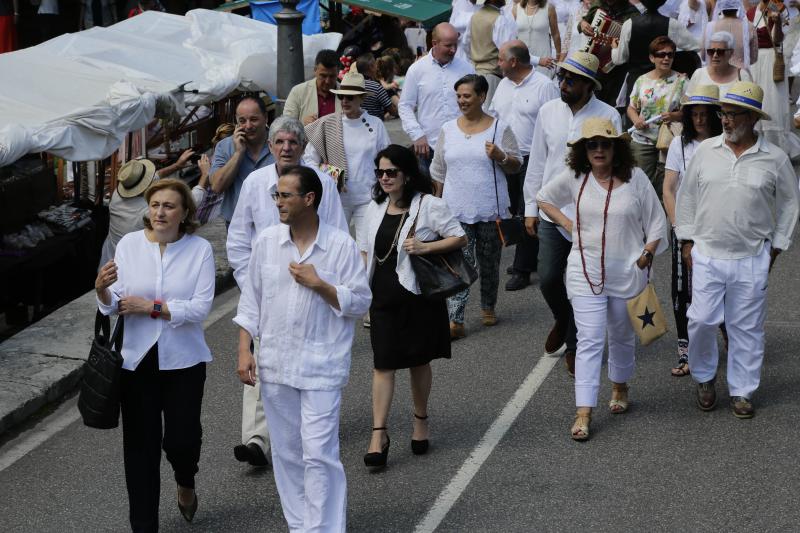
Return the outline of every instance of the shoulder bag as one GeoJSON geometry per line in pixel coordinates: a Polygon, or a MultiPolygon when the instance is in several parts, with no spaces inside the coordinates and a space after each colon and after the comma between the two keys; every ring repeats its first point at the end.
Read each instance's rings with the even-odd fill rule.
{"type": "Polygon", "coordinates": [[[85,425],[97,429],[112,429],[118,427],[120,410],[120,383],[123,360],[121,352],[124,324],[124,317],[118,317],[113,332],[109,338],[110,319],[98,310],[95,321],[95,335],[87,361],[83,369],[83,377],[78,402],[78,407],[85,425]]]}
{"type": "MultiPolygon", "coordinates": [[[[518,244],[523,240],[525,233],[524,222],[521,217],[517,215],[504,219],[501,216],[499,204],[499,196],[496,172],[496,162],[492,159],[492,166],[496,196],[497,216],[495,221],[499,237],[503,246],[506,247],[518,244]]],[[[496,144],[496,136],[499,120],[495,119],[495,125],[492,140],[492,144],[496,144]]]]}
{"type": "Polygon", "coordinates": [[[627,301],[627,309],[632,326],[643,346],[648,345],[666,333],[668,329],[665,317],[653,285],[649,278],[650,270],[648,266],[648,281],[646,286],[640,294],[632,298],[627,301]]]}
{"type": "MultiPolygon", "coordinates": [[[[408,254],[421,292],[424,297],[431,299],[439,299],[451,296],[468,288],[477,279],[478,274],[474,267],[465,258],[462,249],[458,249],[448,252],[435,254],[417,255],[408,254]]],[[[420,199],[418,211],[407,238],[414,238],[416,227],[424,196],[423,194],[420,199]]]]}

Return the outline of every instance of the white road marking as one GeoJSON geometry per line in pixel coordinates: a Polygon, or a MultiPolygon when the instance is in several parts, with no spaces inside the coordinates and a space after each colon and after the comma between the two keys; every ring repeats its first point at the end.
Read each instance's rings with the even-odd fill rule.
{"type": "Polygon", "coordinates": [[[478,444],[450,482],[440,494],[428,513],[415,529],[415,533],[433,533],[441,523],[497,445],[539,388],[559,359],[552,357],[542,357],[486,432],[478,444]]]}
{"type": "MultiPolygon", "coordinates": [[[[77,396],[64,403],[53,413],[44,418],[33,427],[10,441],[3,446],[3,451],[0,455],[0,473],[65,428],[80,419],[80,414],[77,408],[77,396]]],[[[239,290],[230,290],[216,298],[211,312],[204,323],[204,329],[208,329],[237,307],[239,296],[239,290]]]]}

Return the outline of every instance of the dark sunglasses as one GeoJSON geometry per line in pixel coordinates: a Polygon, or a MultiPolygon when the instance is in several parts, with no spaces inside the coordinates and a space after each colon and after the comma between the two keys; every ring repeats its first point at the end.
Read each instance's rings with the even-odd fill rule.
{"type": "Polygon", "coordinates": [[[354,95],[351,95],[337,94],[337,98],[341,101],[344,100],[348,101],[352,101],[354,99],[354,95]]]}
{"type": "Polygon", "coordinates": [[[609,140],[588,140],[586,143],[586,147],[588,151],[593,151],[598,149],[605,150],[610,150],[613,146],[613,141],[609,140]]]}
{"type": "Polygon", "coordinates": [[[561,69],[557,74],[557,78],[559,83],[565,83],[568,87],[572,87],[575,83],[576,79],[570,75],[568,76],[567,72],[561,69]]]}
{"type": "Polygon", "coordinates": [[[676,52],[672,51],[668,51],[670,52],[664,51],[660,51],[662,52],[657,52],[653,54],[653,56],[660,59],[667,58],[673,58],[676,52]]]}
{"type": "Polygon", "coordinates": [[[395,168],[389,168],[385,169],[375,169],[375,175],[378,180],[385,174],[388,178],[392,179],[396,178],[398,173],[399,169],[395,168]]]}
{"type": "Polygon", "coordinates": [[[721,48],[707,48],[706,52],[708,56],[714,56],[718,55],[723,56],[726,52],[730,50],[731,49],[721,48]]]}

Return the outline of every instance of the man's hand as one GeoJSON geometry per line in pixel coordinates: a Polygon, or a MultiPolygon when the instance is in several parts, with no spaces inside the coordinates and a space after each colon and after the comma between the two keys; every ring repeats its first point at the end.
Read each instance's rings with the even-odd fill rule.
{"type": "Polygon", "coordinates": [[[611,39],[610,46],[613,49],[617,49],[620,41],[618,37],[615,37],[611,39]]]}
{"type": "Polygon", "coordinates": [[[527,233],[532,237],[538,237],[538,233],[539,217],[525,217],[524,222],[525,220],[525,228],[527,233]]]}
{"type": "Polygon", "coordinates": [[[404,240],[403,244],[403,248],[408,254],[413,255],[425,255],[428,251],[428,244],[419,240],[415,238],[409,238],[404,240]]]}
{"type": "Polygon", "coordinates": [[[592,27],[589,23],[584,20],[580,22],[580,25],[581,31],[586,35],[590,37],[594,37],[594,31],[592,27]]]}
{"type": "Polygon", "coordinates": [[[246,134],[240,126],[236,126],[233,136],[233,145],[236,152],[244,153],[246,146],[246,134]]]}
{"type": "Polygon", "coordinates": [[[770,252],[770,260],[769,271],[770,273],[776,260],[778,256],[782,251],[781,249],[773,248],[772,248],[770,252]]]}
{"type": "Polygon", "coordinates": [[[153,300],[149,300],[141,297],[133,296],[126,296],[119,300],[119,315],[148,314],[153,311],[153,300]]]}
{"type": "Polygon", "coordinates": [[[318,119],[318,115],[314,114],[303,117],[302,122],[304,126],[306,126],[318,119]]]}
{"type": "Polygon", "coordinates": [[[681,245],[681,255],[684,266],[689,270],[691,270],[693,265],[692,261],[691,252],[694,244],[690,242],[686,242],[681,245]]]}
{"type": "Polygon", "coordinates": [[[427,140],[426,136],[423,135],[413,143],[415,155],[423,157],[428,158],[430,153],[430,149],[427,140]]]}
{"type": "Polygon", "coordinates": [[[182,168],[187,166],[189,163],[191,158],[195,153],[193,149],[187,149],[180,155],[176,163],[176,165],[182,168]]]}
{"type": "Polygon", "coordinates": [[[555,66],[555,61],[553,58],[549,57],[540,57],[539,60],[538,65],[543,67],[550,68],[554,68],[555,66]]]}
{"type": "Polygon", "coordinates": [[[240,381],[246,385],[255,386],[256,382],[256,368],[255,359],[248,346],[242,347],[240,344],[238,360],[237,371],[240,381]]]}
{"type": "Polygon", "coordinates": [[[289,265],[289,272],[295,281],[301,285],[310,289],[315,290],[322,285],[322,281],[317,274],[313,264],[299,264],[292,261],[289,265]]]}

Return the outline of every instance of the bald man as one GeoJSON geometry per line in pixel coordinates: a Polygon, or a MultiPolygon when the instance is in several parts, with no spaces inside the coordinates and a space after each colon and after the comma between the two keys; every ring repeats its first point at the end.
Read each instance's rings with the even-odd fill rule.
{"type": "Polygon", "coordinates": [[[460,114],[456,99],[454,87],[455,82],[465,75],[475,72],[473,66],[460,58],[455,57],[458,44],[458,32],[450,23],[440,23],[432,31],[432,48],[428,54],[413,64],[408,70],[401,95],[398,109],[404,130],[414,142],[414,149],[423,167],[428,169],[442,125],[447,121],[457,118],[460,114]]]}

